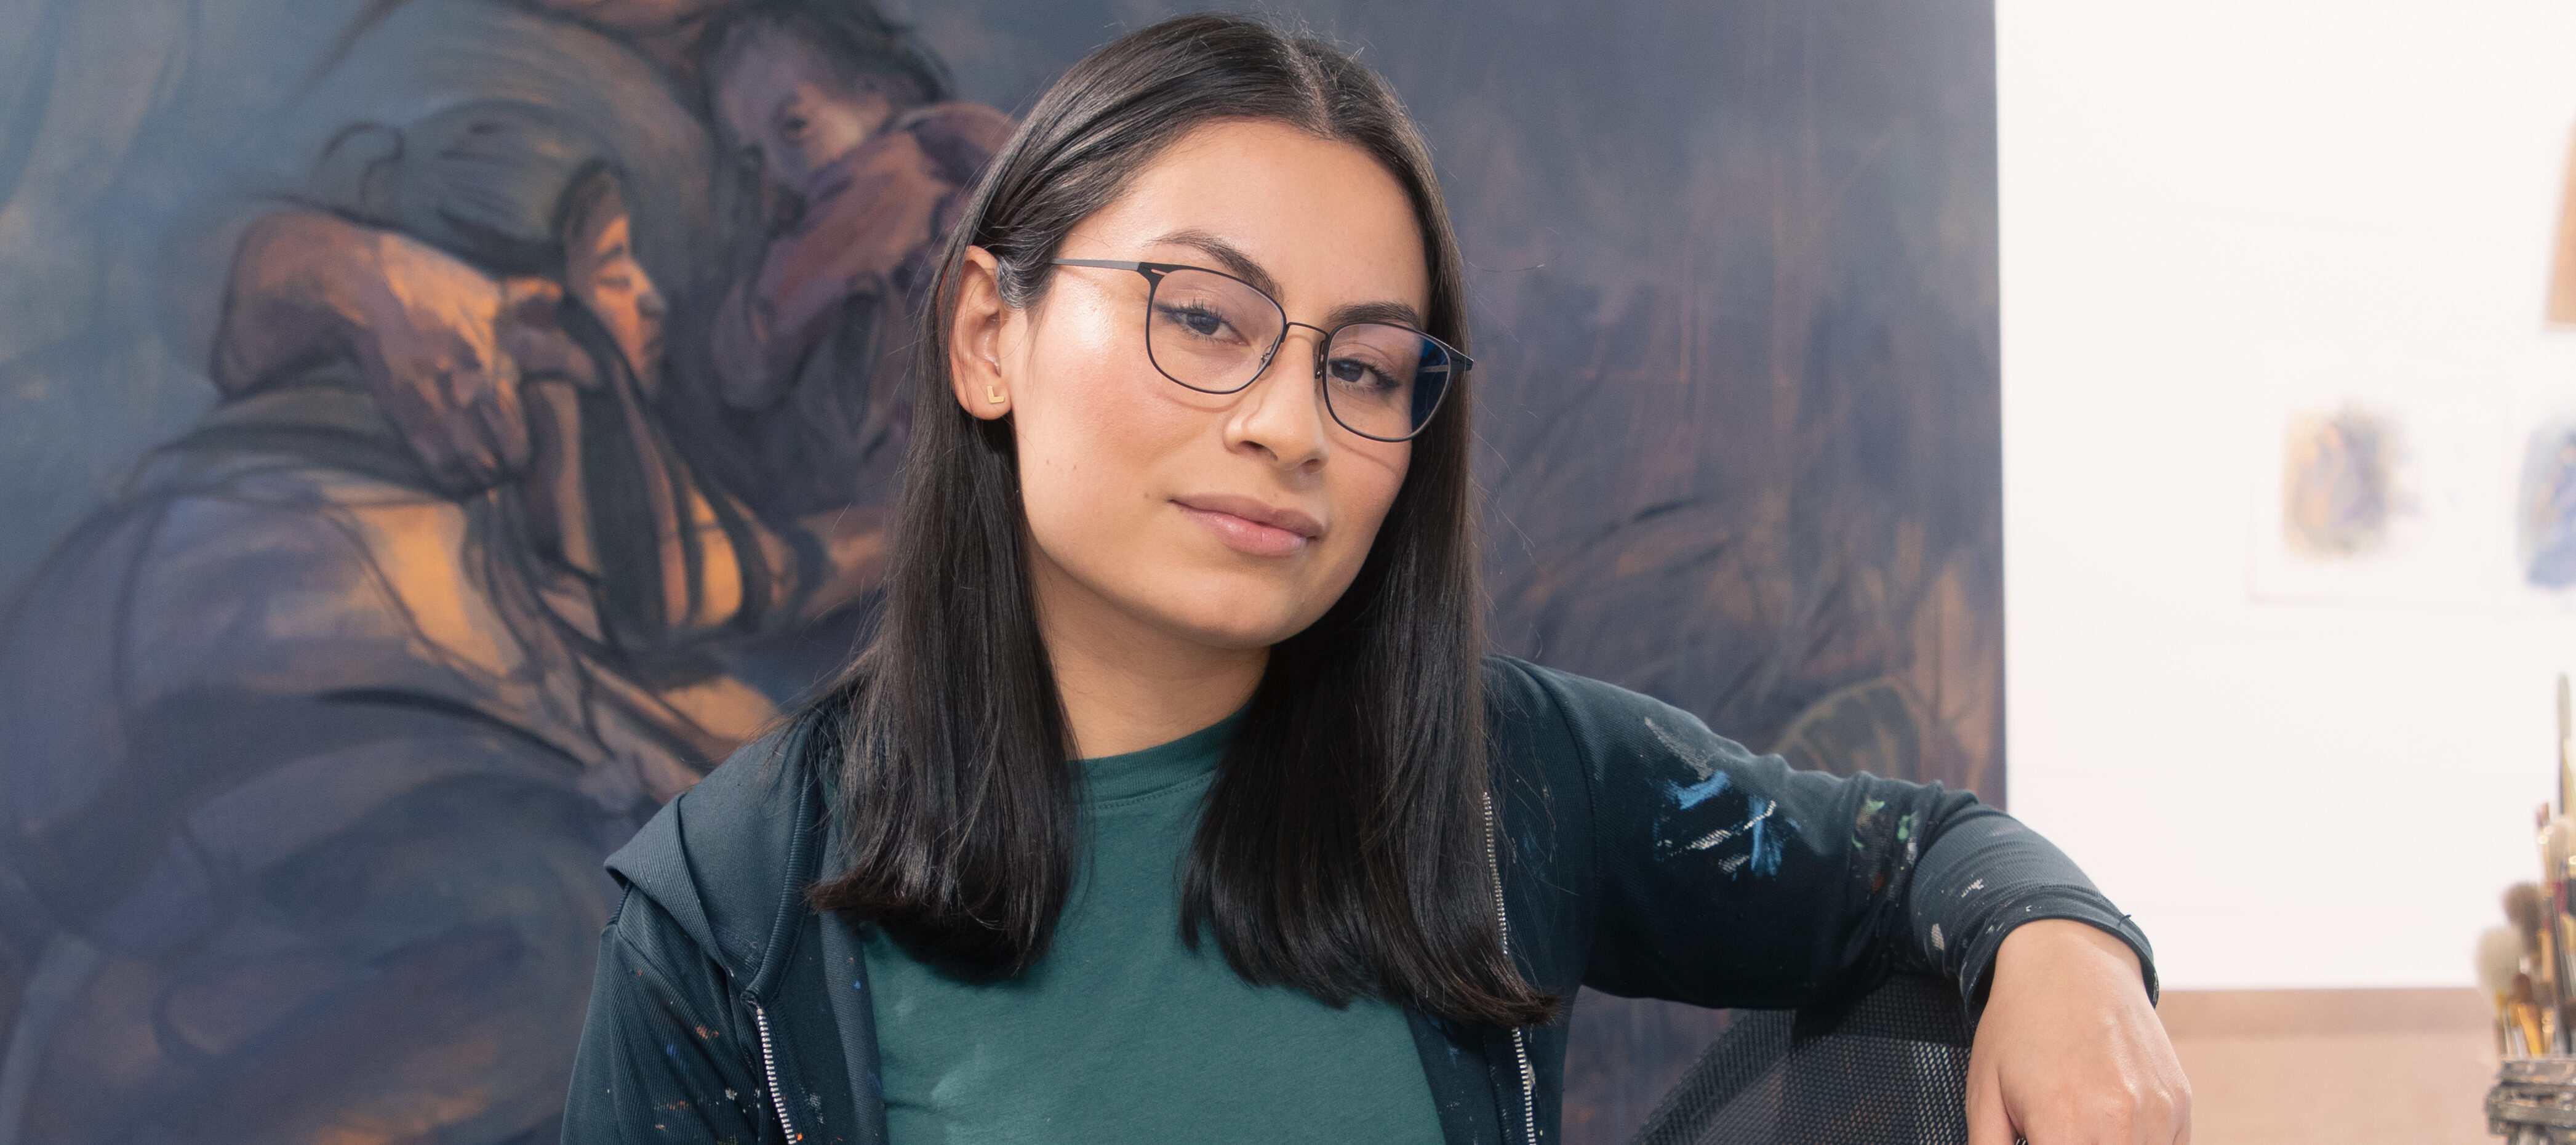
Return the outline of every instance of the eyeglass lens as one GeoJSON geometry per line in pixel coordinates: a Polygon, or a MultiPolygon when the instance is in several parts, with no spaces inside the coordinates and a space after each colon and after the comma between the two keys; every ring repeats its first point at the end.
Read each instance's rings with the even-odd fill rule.
{"type": "MultiPolygon", "coordinates": [[[[1258,377],[1281,342],[1287,325],[1283,311],[1266,295],[1235,278],[1184,268],[1166,273],[1154,287],[1148,318],[1148,351],[1159,369],[1179,384],[1215,394],[1239,391],[1258,377]]],[[[1324,352],[1322,383],[1328,410],[1341,424],[1361,436],[1397,441],[1412,436],[1438,407],[1451,375],[1451,356],[1441,344],[1403,326],[1357,322],[1336,330],[1324,352]]]]}

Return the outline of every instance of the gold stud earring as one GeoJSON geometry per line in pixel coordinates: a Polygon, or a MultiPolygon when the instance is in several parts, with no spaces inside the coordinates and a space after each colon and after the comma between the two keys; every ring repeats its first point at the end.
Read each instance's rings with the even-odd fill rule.
{"type": "Polygon", "coordinates": [[[988,400],[989,404],[1003,404],[1008,400],[992,386],[987,385],[988,400]]]}

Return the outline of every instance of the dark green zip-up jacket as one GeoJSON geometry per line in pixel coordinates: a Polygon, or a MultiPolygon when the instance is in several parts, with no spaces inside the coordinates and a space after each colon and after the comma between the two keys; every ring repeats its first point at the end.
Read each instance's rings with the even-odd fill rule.
{"type": "MultiPolygon", "coordinates": [[[[1804,772],[1713,735],[1695,717],[1636,693],[1504,657],[1487,662],[1486,706],[1499,821],[1496,845],[1511,954],[1537,988],[1570,999],[1580,986],[1714,1007],[1794,1008],[1862,991],[1894,967],[1928,971],[1958,982],[1964,1006],[1978,1007],[1997,948],[2012,925],[2043,918],[2075,918],[2121,935],[2153,972],[2146,940],[2053,846],[2006,815],[1938,786],[1804,772]]],[[[800,891],[831,868],[824,791],[794,729],[748,748],[667,807],[608,864],[628,892],[606,932],[567,1109],[566,1143],[879,1143],[886,1135],[872,1014],[858,936],[844,920],[809,910],[800,891]]],[[[1519,1030],[1465,1026],[1414,1013],[1410,1027],[1451,1145],[1541,1145],[1558,1137],[1567,1021],[1519,1030]]]]}

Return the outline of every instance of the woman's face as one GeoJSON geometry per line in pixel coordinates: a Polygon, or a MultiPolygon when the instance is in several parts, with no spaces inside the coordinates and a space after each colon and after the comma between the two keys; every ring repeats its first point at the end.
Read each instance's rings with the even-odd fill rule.
{"type": "Polygon", "coordinates": [[[714,94],[716,109],[732,136],[758,149],[768,178],[798,193],[805,193],[814,172],[851,152],[877,132],[894,114],[893,102],[871,84],[842,81],[815,48],[770,26],[751,30],[732,66],[717,81],[714,94]]]}
{"type": "Polygon", "coordinates": [[[663,350],[662,329],[667,309],[654,284],[632,251],[630,219],[617,192],[604,194],[572,220],[566,242],[565,292],[592,314],[606,328],[648,392],[657,383],[663,350]]]}
{"type": "MultiPolygon", "coordinates": [[[[1266,648],[1314,623],[1352,583],[1406,475],[1411,445],[1361,439],[1330,419],[1313,372],[1316,332],[1296,326],[1260,380],[1232,395],[1199,393],[1168,380],[1146,355],[1147,278],[1130,270],[1058,267],[1042,300],[1025,311],[1002,309],[983,339],[958,331],[959,400],[978,417],[1012,417],[1032,547],[1031,578],[1050,633],[1088,627],[1112,638],[1149,632],[1225,649],[1266,648]],[[994,393],[970,381],[981,355],[994,393]]],[[[1294,322],[1331,329],[1335,313],[1359,307],[1402,308],[1420,326],[1431,301],[1423,241],[1402,186],[1363,150],[1272,122],[1235,121],[1200,128],[1166,150],[1119,199],[1072,230],[1059,257],[1179,263],[1229,272],[1267,288],[1294,322]]]]}

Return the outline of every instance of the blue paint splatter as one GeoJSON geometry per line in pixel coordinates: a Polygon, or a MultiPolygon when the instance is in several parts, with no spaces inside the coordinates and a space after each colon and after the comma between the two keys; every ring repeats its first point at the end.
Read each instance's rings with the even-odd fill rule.
{"type": "Polygon", "coordinates": [[[676,1057],[677,1052],[677,1048],[676,1044],[666,1044],[665,1049],[666,1056],[676,1057]]]}
{"type": "Polygon", "coordinates": [[[1723,772],[1716,772],[1700,782],[1685,786],[1668,780],[1661,782],[1667,795],[1680,809],[1690,809],[1725,791],[1729,785],[1728,776],[1723,772]]]}
{"type": "Polygon", "coordinates": [[[1770,820],[1777,805],[1767,801],[1761,801],[1751,825],[1751,853],[1753,873],[1758,877],[1776,876],[1782,864],[1785,848],[1785,831],[1774,828],[1770,820]]]}

